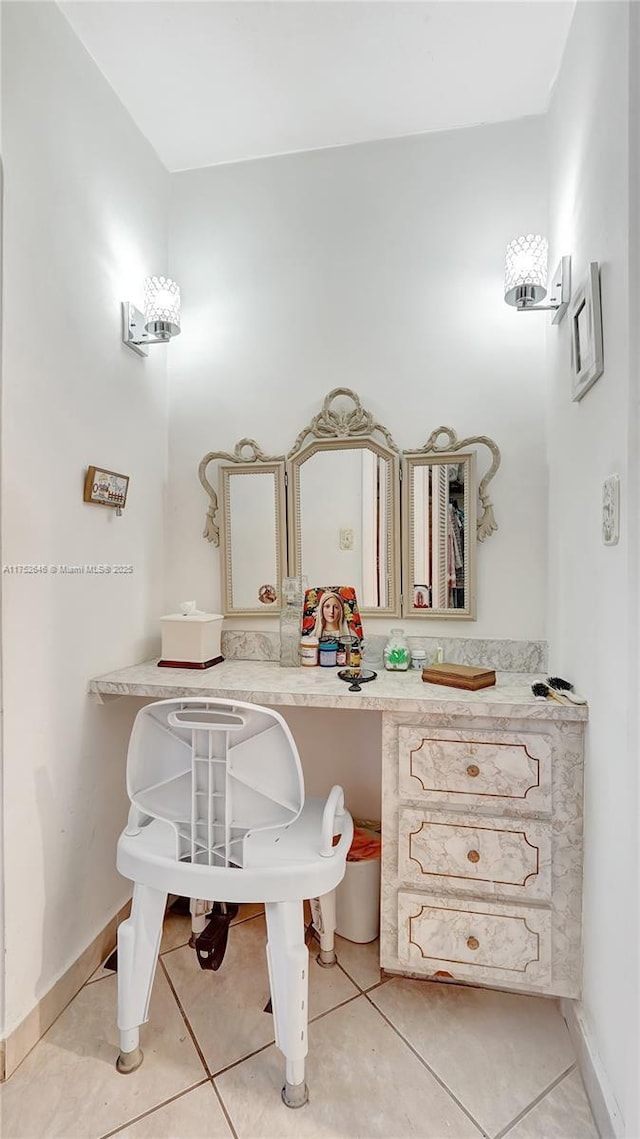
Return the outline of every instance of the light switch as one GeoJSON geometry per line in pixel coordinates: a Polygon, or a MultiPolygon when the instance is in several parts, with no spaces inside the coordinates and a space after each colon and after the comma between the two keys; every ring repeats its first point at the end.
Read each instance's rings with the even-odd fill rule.
{"type": "Polygon", "coordinates": [[[354,546],[354,532],[352,528],[341,528],[339,532],[339,548],[342,550],[352,550],[354,546]]]}
{"type": "Polygon", "coordinates": [[[610,545],[617,544],[619,537],[619,475],[612,475],[604,481],[602,503],[602,535],[604,544],[610,545]]]}

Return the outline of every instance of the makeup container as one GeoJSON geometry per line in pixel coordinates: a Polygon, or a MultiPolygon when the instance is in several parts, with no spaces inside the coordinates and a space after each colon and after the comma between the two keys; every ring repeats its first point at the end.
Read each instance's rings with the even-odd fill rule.
{"type": "Polygon", "coordinates": [[[335,667],[337,663],[337,657],[338,643],[335,638],[321,638],[319,646],[319,665],[322,667],[335,667]]]}
{"type": "Polygon", "coordinates": [[[351,649],[355,639],[354,636],[346,635],[338,638],[337,663],[339,667],[349,666],[351,662],[350,659],[351,649]]]}
{"type": "Polygon", "coordinates": [[[318,660],[319,642],[317,637],[303,637],[300,641],[299,655],[301,666],[309,666],[313,667],[318,665],[318,660]]]}

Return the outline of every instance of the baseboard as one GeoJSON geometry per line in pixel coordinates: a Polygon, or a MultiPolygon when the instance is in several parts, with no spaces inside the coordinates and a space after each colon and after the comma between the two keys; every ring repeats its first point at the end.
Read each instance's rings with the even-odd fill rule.
{"type": "Polygon", "coordinates": [[[92,974],[108,956],[116,944],[118,925],[128,916],[131,904],[129,900],[107,924],[80,956],[58,980],[18,1026],[0,1044],[0,1082],[7,1080],[67,1006],[92,974]]]}
{"type": "Polygon", "coordinates": [[[561,1011],[566,1023],[575,1049],[578,1066],[591,1108],[601,1139],[625,1139],[625,1129],[624,1120],[612,1090],[583,1011],[581,1002],[562,998],[560,1002],[561,1011]]]}

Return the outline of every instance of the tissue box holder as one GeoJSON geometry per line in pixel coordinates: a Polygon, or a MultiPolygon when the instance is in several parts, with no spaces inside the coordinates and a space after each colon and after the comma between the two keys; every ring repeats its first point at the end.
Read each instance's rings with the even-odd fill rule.
{"type": "Polygon", "coordinates": [[[189,615],[175,614],[165,616],[160,619],[162,638],[161,658],[158,662],[158,667],[205,669],[224,661],[220,651],[223,615],[202,613],[189,615]]]}

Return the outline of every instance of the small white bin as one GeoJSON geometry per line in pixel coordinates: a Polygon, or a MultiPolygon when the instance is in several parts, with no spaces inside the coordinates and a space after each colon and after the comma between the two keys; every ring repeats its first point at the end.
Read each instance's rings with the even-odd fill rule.
{"type": "Polygon", "coordinates": [[[379,835],[369,829],[355,827],[354,844],[361,835],[377,841],[378,853],[355,861],[350,861],[348,854],[344,878],[336,889],[336,932],[348,940],[358,943],[369,943],[379,936],[380,920],[380,876],[381,872],[379,842],[379,835]]]}

